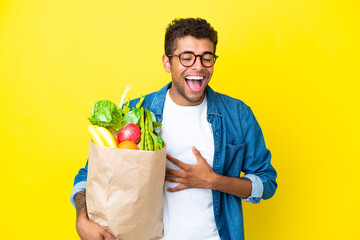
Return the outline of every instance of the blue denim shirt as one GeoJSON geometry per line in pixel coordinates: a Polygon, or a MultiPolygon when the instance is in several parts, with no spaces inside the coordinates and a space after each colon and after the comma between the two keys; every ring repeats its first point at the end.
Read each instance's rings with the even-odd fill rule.
{"type": "MultiPolygon", "coordinates": [[[[259,203],[261,199],[268,199],[273,196],[276,190],[277,186],[276,180],[277,174],[271,163],[271,156],[270,152],[266,147],[261,129],[250,108],[241,101],[213,91],[208,85],[206,91],[208,104],[207,109],[207,119],[212,127],[214,139],[214,154],[213,171],[224,176],[239,177],[242,171],[253,183],[252,195],[246,201],[255,203],[259,203]]],[[[214,213],[217,229],[222,240],[240,240],[244,239],[243,215],[242,211],[241,198],[225,193],[214,190],[212,192],[214,213]]],[[[142,106],[148,109],[154,113],[158,122],[162,122],[166,92],[171,86],[171,82],[157,92],[146,95],[142,106]]],[[[87,170],[87,162],[85,168],[80,169],[79,173],[75,176],[74,187],[71,197],[73,203],[73,197],[77,192],[86,188],[87,170]]],[[[131,102],[130,107],[134,107],[138,100],[137,98],[131,102]]]]}

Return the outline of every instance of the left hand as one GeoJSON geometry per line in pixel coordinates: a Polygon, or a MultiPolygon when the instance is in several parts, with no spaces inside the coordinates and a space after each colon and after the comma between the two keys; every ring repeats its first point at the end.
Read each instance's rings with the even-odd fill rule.
{"type": "Polygon", "coordinates": [[[166,171],[167,176],[165,178],[166,182],[167,181],[179,183],[181,184],[173,188],[166,189],[170,192],[174,192],[190,188],[211,188],[211,185],[216,175],[217,175],[195,147],[192,147],[192,150],[198,162],[194,165],[186,164],[170,155],[167,155],[167,159],[182,169],[176,170],[167,168],[166,171]]]}

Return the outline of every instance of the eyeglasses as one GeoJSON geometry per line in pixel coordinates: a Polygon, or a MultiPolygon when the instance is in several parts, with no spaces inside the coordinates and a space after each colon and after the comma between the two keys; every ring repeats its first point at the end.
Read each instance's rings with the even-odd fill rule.
{"type": "Polygon", "coordinates": [[[185,67],[190,67],[195,64],[197,56],[198,57],[200,57],[200,60],[203,66],[206,67],[212,67],[215,63],[215,62],[218,57],[214,53],[208,52],[203,53],[205,54],[199,55],[194,54],[196,53],[190,52],[184,52],[177,55],[166,55],[169,57],[177,56],[178,57],[181,64],[185,67]]]}

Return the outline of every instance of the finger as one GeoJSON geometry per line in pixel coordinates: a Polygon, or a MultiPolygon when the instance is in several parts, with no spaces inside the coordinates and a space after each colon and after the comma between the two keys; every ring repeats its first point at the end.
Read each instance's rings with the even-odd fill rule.
{"type": "Polygon", "coordinates": [[[170,161],[179,167],[183,169],[187,168],[188,164],[186,164],[179,160],[168,154],[167,153],[167,157],[169,161],[170,161]]]}
{"type": "Polygon", "coordinates": [[[175,192],[180,191],[185,189],[189,189],[188,188],[185,184],[181,184],[176,187],[172,188],[168,188],[167,191],[170,192],[175,192]]]}
{"type": "Polygon", "coordinates": [[[196,146],[193,146],[192,149],[193,153],[195,156],[198,162],[206,162],[206,161],[202,156],[200,152],[194,147],[196,146]]]}
{"type": "Polygon", "coordinates": [[[102,234],[105,239],[110,240],[117,240],[114,236],[104,229],[103,233],[102,234]]]}
{"type": "Polygon", "coordinates": [[[183,183],[183,182],[182,178],[178,177],[174,177],[166,176],[165,179],[166,181],[178,183],[183,183]]]}
{"type": "Polygon", "coordinates": [[[183,176],[183,172],[182,170],[178,170],[167,168],[166,169],[166,173],[167,175],[176,176],[182,177],[183,176]]]}

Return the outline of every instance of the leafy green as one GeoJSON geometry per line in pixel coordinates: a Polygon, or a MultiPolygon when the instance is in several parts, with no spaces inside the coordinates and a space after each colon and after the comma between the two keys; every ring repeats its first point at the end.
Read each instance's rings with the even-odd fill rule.
{"type": "Polygon", "coordinates": [[[152,121],[155,122],[156,122],[156,117],[154,113],[150,111],[152,121]]]}
{"type": "Polygon", "coordinates": [[[106,100],[101,100],[97,102],[93,106],[92,110],[92,114],[91,118],[88,118],[90,122],[94,125],[103,126],[101,127],[111,128],[115,130],[116,131],[120,131],[121,129],[125,124],[124,118],[123,115],[122,110],[115,105],[115,104],[110,101],[106,100]]]}
{"type": "Polygon", "coordinates": [[[129,104],[123,106],[123,112],[125,115],[124,119],[127,124],[130,123],[138,124],[139,120],[141,116],[141,108],[142,102],[143,102],[145,97],[143,96],[142,96],[139,101],[136,105],[136,108],[134,108],[130,111],[129,107],[128,106],[129,104]],[[124,111],[124,107],[128,108],[129,110],[124,111]]]}
{"type": "Polygon", "coordinates": [[[157,139],[157,141],[159,145],[159,149],[162,149],[164,147],[164,143],[162,139],[158,136],[157,139]]]}
{"type": "Polygon", "coordinates": [[[153,124],[153,129],[156,134],[157,135],[158,135],[161,129],[162,125],[161,123],[157,122],[154,121],[153,124]]]}
{"type": "Polygon", "coordinates": [[[136,105],[136,108],[140,108],[145,98],[145,96],[142,96],[139,101],[136,105]]]}
{"type": "Polygon", "coordinates": [[[125,115],[124,119],[126,123],[132,123],[137,124],[141,116],[141,108],[136,108],[130,111],[125,115]]]}
{"type": "Polygon", "coordinates": [[[130,102],[130,97],[128,101],[128,102],[122,106],[122,111],[125,116],[130,110],[129,106],[130,102]]]}

